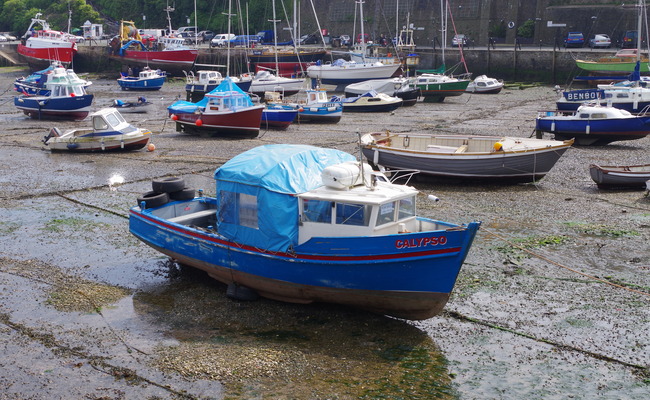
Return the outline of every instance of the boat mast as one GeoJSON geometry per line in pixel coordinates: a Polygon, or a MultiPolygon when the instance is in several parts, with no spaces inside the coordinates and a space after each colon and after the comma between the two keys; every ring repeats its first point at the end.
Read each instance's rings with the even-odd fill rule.
{"type": "Polygon", "coordinates": [[[273,22],[274,42],[275,67],[275,72],[276,76],[279,76],[278,58],[277,45],[277,29],[276,25],[280,20],[276,20],[275,0],[273,0],[272,3],[273,11],[272,9],[273,18],[271,21],[273,22]]]}
{"type": "Polygon", "coordinates": [[[642,17],[644,13],[643,0],[639,0],[638,3],[638,7],[637,30],[637,48],[636,61],[638,62],[640,61],[642,36],[642,17]]]}
{"type": "Polygon", "coordinates": [[[357,3],[359,4],[360,16],[360,30],[361,34],[362,54],[362,61],[365,62],[366,60],[366,53],[367,49],[364,32],[364,24],[363,9],[363,5],[364,1],[362,0],[358,0],[357,3]]]}
{"type": "Polygon", "coordinates": [[[175,9],[167,4],[167,6],[165,10],[167,15],[168,25],[168,35],[170,38],[173,32],[172,27],[172,25],[170,13],[171,12],[175,11],[175,9]]]}
{"type": "MultiPolygon", "coordinates": [[[[228,5],[228,15],[227,13],[228,19],[228,35],[230,35],[231,29],[231,16],[232,18],[231,10],[232,0],[229,0],[228,5]]],[[[227,61],[226,76],[229,77],[230,75],[230,43],[227,43],[227,61]]]]}

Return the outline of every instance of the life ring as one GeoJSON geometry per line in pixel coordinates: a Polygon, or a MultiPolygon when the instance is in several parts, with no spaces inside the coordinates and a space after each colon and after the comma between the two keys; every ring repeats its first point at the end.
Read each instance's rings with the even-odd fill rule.
{"type": "Polygon", "coordinates": [[[508,28],[511,29],[513,29],[515,25],[516,24],[512,21],[511,20],[508,24],[508,28]]]}

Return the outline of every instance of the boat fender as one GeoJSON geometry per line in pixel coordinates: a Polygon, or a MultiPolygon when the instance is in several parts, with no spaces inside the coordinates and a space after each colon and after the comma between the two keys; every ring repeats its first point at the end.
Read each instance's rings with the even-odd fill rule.
{"type": "Polygon", "coordinates": [[[494,151],[501,151],[503,147],[503,144],[500,142],[495,142],[495,144],[493,146],[494,151]]]}
{"type": "Polygon", "coordinates": [[[552,122],[551,127],[551,131],[554,132],[555,130],[555,122],[552,122]]]}
{"type": "Polygon", "coordinates": [[[203,125],[203,121],[201,119],[197,119],[196,121],[196,125],[197,127],[201,127],[203,125]]]}
{"type": "Polygon", "coordinates": [[[411,232],[406,229],[406,225],[403,223],[399,223],[398,226],[398,233],[400,234],[409,233],[411,232]]]}
{"type": "Polygon", "coordinates": [[[440,200],[437,196],[433,195],[429,195],[428,194],[427,199],[432,201],[434,202],[438,202],[440,200]]]}
{"type": "Polygon", "coordinates": [[[374,165],[378,165],[379,159],[379,153],[378,149],[375,148],[373,152],[373,163],[374,165]]]}
{"type": "Polygon", "coordinates": [[[171,118],[173,121],[177,121],[178,120],[178,116],[175,114],[173,114],[172,113],[171,118]]]}
{"type": "Polygon", "coordinates": [[[590,126],[588,123],[586,126],[586,134],[589,134],[590,132],[590,126]]]}

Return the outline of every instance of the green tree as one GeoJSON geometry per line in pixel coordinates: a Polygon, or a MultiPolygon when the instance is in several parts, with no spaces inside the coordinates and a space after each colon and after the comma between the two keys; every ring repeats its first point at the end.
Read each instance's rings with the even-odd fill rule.
{"type": "Polygon", "coordinates": [[[527,20],[526,22],[517,28],[517,36],[524,38],[531,38],[534,36],[535,26],[535,21],[531,20],[527,20]]]}

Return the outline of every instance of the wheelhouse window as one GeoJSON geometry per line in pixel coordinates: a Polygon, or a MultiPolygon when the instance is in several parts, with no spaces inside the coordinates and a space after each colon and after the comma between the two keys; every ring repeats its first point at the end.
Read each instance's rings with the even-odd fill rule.
{"type": "Polygon", "coordinates": [[[372,208],[369,206],[363,204],[341,203],[336,203],[336,223],[344,225],[367,226],[369,225],[369,221],[372,208]]]}
{"type": "Polygon", "coordinates": [[[257,196],[240,193],[235,193],[227,191],[220,191],[220,205],[218,211],[218,215],[221,222],[239,225],[255,229],[258,229],[257,200],[257,196]]]}
{"type": "Polygon", "coordinates": [[[396,221],[395,220],[395,211],[397,202],[389,202],[391,203],[382,204],[379,208],[379,212],[377,218],[377,226],[384,224],[396,221]]]}
{"type": "Polygon", "coordinates": [[[399,220],[415,216],[416,212],[416,201],[415,196],[399,200],[398,219],[399,220]]]}
{"type": "Polygon", "coordinates": [[[329,201],[318,200],[312,199],[303,199],[303,212],[302,214],[304,222],[312,222],[327,223],[331,224],[332,215],[333,203],[329,201]]]}

